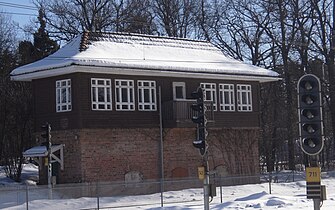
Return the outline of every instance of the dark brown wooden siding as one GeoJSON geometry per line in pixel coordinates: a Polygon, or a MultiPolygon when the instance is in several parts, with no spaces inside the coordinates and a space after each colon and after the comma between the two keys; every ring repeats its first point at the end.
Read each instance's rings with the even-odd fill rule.
{"type": "MultiPolygon", "coordinates": [[[[41,125],[46,122],[52,123],[52,130],[84,128],[124,128],[159,127],[159,111],[138,111],[137,80],[151,80],[156,81],[157,93],[158,95],[158,87],[161,86],[162,94],[162,101],[163,105],[173,100],[172,82],[185,82],[186,86],[186,95],[187,99],[191,99],[191,93],[196,90],[201,82],[212,83],[216,83],[217,88],[216,92],[217,96],[217,107],[218,111],[214,111],[214,118],[215,122],[210,123],[209,126],[216,127],[259,127],[259,82],[235,81],[207,80],[184,78],[173,78],[140,76],[114,75],[100,74],[76,73],[74,74],[65,75],[45,79],[33,80],[35,107],[35,125],[36,131],[39,131],[41,125]],[[252,100],[253,112],[219,112],[219,83],[240,84],[248,84],[252,85],[252,100]],[[91,107],[91,78],[107,78],[112,80],[112,93],[113,109],[110,111],[93,111],[91,107]],[[135,111],[116,111],[115,104],[115,79],[121,79],[134,80],[135,90],[135,111]],[[55,90],[55,86],[56,80],[62,80],[64,79],[71,79],[72,97],[72,111],[56,113],[55,90]]],[[[181,124],[177,122],[163,119],[165,127],[190,127],[194,126],[190,120],[186,123],[181,124]]],[[[159,98],[157,95],[157,102],[159,98]]]]}

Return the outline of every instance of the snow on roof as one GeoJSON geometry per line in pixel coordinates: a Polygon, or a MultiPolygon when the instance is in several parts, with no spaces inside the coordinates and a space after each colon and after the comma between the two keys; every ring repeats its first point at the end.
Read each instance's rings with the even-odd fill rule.
{"type": "Polygon", "coordinates": [[[89,72],[96,73],[108,73],[113,74],[117,73],[150,75],[155,71],[155,75],[164,74],[169,74],[173,76],[195,77],[200,75],[205,79],[207,74],[215,77],[224,75],[227,78],[234,76],[238,78],[248,78],[257,81],[275,81],[279,79],[276,72],[244,63],[228,57],[223,54],[219,49],[209,42],[183,39],[134,34],[116,33],[100,33],[87,32],[75,38],[55,53],[45,58],[30,64],[14,69],[11,74],[11,78],[15,80],[30,81],[34,79],[42,78],[77,72],[87,72],[87,67],[104,67],[102,68],[91,68],[89,72]]]}
{"type": "Polygon", "coordinates": [[[47,156],[48,152],[47,147],[45,146],[37,146],[33,147],[23,152],[23,156],[26,157],[42,157],[47,156]]]}

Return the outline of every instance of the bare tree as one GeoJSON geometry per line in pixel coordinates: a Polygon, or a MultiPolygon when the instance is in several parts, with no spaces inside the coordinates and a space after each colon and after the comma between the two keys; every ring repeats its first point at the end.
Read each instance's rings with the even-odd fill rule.
{"type": "Polygon", "coordinates": [[[157,15],[158,21],[164,30],[162,33],[169,36],[178,37],[184,38],[192,36],[191,33],[195,23],[195,17],[196,5],[198,1],[192,0],[154,0],[153,8],[156,15],[157,15]]]}
{"type": "Polygon", "coordinates": [[[312,2],[312,6],[315,12],[314,19],[316,21],[316,25],[311,41],[314,45],[316,49],[318,55],[322,56],[325,63],[328,76],[327,80],[329,83],[329,90],[328,94],[325,94],[327,101],[330,106],[331,117],[332,121],[332,127],[333,133],[335,130],[335,100],[331,100],[335,98],[335,5],[334,1],[327,0],[323,0],[319,1],[314,0],[310,2],[312,2]]]}
{"type": "Polygon", "coordinates": [[[6,132],[7,126],[6,122],[7,118],[7,113],[8,105],[7,107],[6,87],[8,80],[8,70],[13,64],[13,46],[15,46],[15,42],[14,40],[15,34],[14,25],[10,17],[0,13],[0,55],[1,59],[0,66],[0,163],[3,156],[4,150],[4,142],[6,138],[6,132]]]}
{"type": "Polygon", "coordinates": [[[150,0],[129,0],[126,4],[122,12],[122,21],[120,20],[118,21],[120,26],[118,27],[118,31],[145,34],[152,34],[157,33],[157,27],[155,22],[154,21],[154,16],[152,8],[152,5],[150,0]]]}
{"type": "Polygon", "coordinates": [[[117,14],[115,6],[122,5],[123,1],[122,0],[118,1],[102,0],[97,1],[95,0],[52,0],[48,1],[40,0],[36,0],[36,4],[39,8],[43,8],[46,13],[46,21],[50,28],[50,33],[54,36],[62,39],[69,40],[81,32],[87,30],[92,31],[96,31],[111,30],[115,26],[116,22],[115,14],[117,14]]]}

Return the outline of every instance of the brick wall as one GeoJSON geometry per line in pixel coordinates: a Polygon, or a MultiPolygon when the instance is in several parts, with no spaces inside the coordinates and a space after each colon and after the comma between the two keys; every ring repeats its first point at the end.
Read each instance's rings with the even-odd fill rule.
{"type": "MultiPolygon", "coordinates": [[[[160,176],[160,132],[158,128],[148,128],[146,129],[90,129],[59,131],[53,131],[52,136],[52,140],[54,144],[65,144],[64,153],[64,171],[59,171],[58,183],[64,183],[83,182],[106,181],[124,181],[127,173],[127,180],[136,174],[135,180],[141,179],[146,180],[157,180],[160,176]]],[[[209,162],[211,169],[218,168],[224,171],[224,175],[249,175],[258,174],[258,149],[259,129],[226,129],[210,128],[208,139],[210,153],[209,162]]],[[[202,159],[198,150],[191,145],[195,137],[195,128],[169,128],[164,130],[163,134],[164,160],[164,174],[166,179],[193,177],[197,177],[197,167],[201,165],[202,159]]],[[[45,176],[46,170],[44,166],[41,171],[40,183],[46,183],[45,176]]]]}

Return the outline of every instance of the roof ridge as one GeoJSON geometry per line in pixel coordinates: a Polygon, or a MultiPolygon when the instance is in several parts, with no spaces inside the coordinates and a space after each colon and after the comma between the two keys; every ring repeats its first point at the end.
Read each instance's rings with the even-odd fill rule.
{"type": "Polygon", "coordinates": [[[90,32],[86,31],[83,33],[87,32],[90,33],[90,36],[98,35],[102,36],[111,35],[120,35],[138,37],[148,38],[163,39],[175,40],[186,41],[196,42],[209,43],[210,45],[210,42],[205,40],[200,40],[187,38],[173,37],[156,35],[144,34],[135,33],[125,32],[90,32]]]}
{"type": "Polygon", "coordinates": [[[87,32],[82,35],[89,34],[87,40],[84,36],[82,40],[83,42],[81,49],[85,50],[94,42],[101,41],[118,43],[131,44],[135,44],[153,46],[160,46],[182,48],[193,49],[215,51],[220,51],[218,48],[208,41],[187,39],[186,38],[166,37],[153,35],[141,34],[130,33],[120,32],[87,32]]]}

